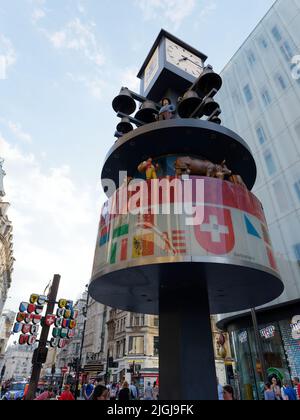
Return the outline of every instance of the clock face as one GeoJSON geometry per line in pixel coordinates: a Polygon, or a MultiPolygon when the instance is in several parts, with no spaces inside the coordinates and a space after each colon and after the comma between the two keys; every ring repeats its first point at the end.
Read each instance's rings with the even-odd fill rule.
{"type": "Polygon", "coordinates": [[[159,49],[157,48],[151,59],[148,64],[145,70],[144,77],[144,91],[145,91],[151,82],[157,71],[159,67],[159,49]]]}
{"type": "Polygon", "coordinates": [[[200,76],[203,71],[203,62],[201,58],[192,53],[185,49],[181,46],[173,42],[166,38],[166,57],[168,62],[174,65],[182,70],[196,78],[200,76]]]}

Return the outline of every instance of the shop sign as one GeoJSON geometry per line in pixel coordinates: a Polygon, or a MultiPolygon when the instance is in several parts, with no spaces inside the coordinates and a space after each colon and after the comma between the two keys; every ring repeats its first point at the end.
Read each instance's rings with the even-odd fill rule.
{"type": "Polygon", "coordinates": [[[268,339],[273,338],[275,336],[275,332],[276,330],[275,326],[269,326],[265,328],[260,330],[260,333],[263,338],[268,339]]]}
{"type": "Polygon", "coordinates": [[[246,343],[248,340],[248,336],[247,331],[245,331],[241,332],[238,336],[239,340],[241,344],[246,343]]]}

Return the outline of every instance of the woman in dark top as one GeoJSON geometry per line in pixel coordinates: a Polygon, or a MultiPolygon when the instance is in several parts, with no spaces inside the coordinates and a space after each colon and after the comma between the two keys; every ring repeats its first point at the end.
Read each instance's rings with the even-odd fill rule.
{"type": "Polygon", "coordinates": [[[124,382],[122,389],[119,392],[118,396],[118,400],[130,400],[130,393],[129,386],[127,382],[124,382]]]}

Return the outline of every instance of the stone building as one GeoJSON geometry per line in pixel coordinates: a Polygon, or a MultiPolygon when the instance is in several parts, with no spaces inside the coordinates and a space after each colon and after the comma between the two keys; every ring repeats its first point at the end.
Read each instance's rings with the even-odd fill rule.
{"type": "Polygon", "coordinates": [[[2,166],[4,161],[0,159],[0,316],[1,314],[7,298],[7,294],[11,284],[11,276],[13,269],[13,264],[14,260],[13,255],[13,247],[12,224],[8,218],[7,213],[9,207],[8,203],[4,201],[5,191],[4,192],[3,180],[5,173],[2,166]]]}

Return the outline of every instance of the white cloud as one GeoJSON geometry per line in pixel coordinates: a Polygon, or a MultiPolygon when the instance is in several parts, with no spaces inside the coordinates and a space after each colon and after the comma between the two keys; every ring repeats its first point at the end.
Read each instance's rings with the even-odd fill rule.
{"type": "Polygon", "coordinates": [[[98,66],[102,66],[106,60],[94,32],[95,24],[92,23],[88,24],[83,24],[79,18],[75,18],[75,19],[66,24],[64,28],[59,31],[47,35],[53,46],[58,49],[66,49],[76,51],[81,53],[89,60],[98,66]]]}
{"type": "Polygon", "coordinates": [[[210,0],[209,1],[209,2],[203,6],[203,7],[200,13],[200,16],[199,16],[201,20],[205,19],[215,11],[217,10],[217,6],[215,2],[210,0]]]}
{"type": "Polygon", "coordinates": [[[7,38],[4,35],[0,34],[0,57],[2,65],[2,66],[6,67],[1,71],[4,73],[2,76],[7,77],[7,73],[10,68],[15,64],[17,58],[16,53],[16,52],[11,41],[7,38]]]}
{"type": "Polygon", "coordinates": [[[196,6],[196,0],[149,0],[145,1],[135,0],[135,4],[142,10],[143,15],[146,20],[157,19],[167,19],[176,29],[180,26],[184,19],[191,15],[194,10],[196,6]]]}
{"type": "Polygon", "coordinates": [[[101,100],[105,97],[107,93],[108,85],[104,80],[97,76],[88,77],[86,76],[76,76],[71,73],[66,74],[73,82],[82,84],[83,85],[87,88],[90,94],[97,99],[101,100]]]}
{"type": "Polygon", "coordinates": [[[141,81],[137,78],[138,68],[126,68],[122,73],[120,76],[120,81],[121,79],[120,85],[128,87],[130,90],[137,91],[139,90],[140,82],[141,81]]]}
{"type": "MultiPolygon", "coordinates": [[[[32,138],[30,134],[29,134],[24,131],[23,130],[20,124],[14,123],[12,121],[8,121],[7,124],[12,133],[13,133],[18,140],[20,140],[25,143],[30,143],[32,142],[32,138]]],[[[1,123],[1,118],[0,121],[1,123]]]]}
{"type": "Polygon", "coordinates": [[[33,23],[36,23],[42,19],[46,16],[46,14],[45,10],[41,9],[35,9],[32,14],[32,17],[33,23]]]}
{"type": "Polygon", "coordinates": [[[30,293],[42,292],[45,286],[55,273],[62,274],[62,279],[59,296],[73,299],[80,293],[90,277],[95,243],[98,217],[100,206],[96,185],[92,188],[88,186],[80,187],[73,181],[71,169],[66,165],[50,168],[42,168],[40,163],[34,155],[29,153],[23,153],[18,146],[12,146],[0,135],[0,145],[1,155],[5,160],[5,170],[7,174],[4,181],[7,201],[11,203],[8,216],[12,220],[14,231],[14,256],[16,260],[14,268],[12,287],[8,293],[13,299],[8,302],[10,308],[15,310],[19,301],[28,299],[30,293]]]}

